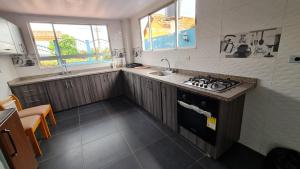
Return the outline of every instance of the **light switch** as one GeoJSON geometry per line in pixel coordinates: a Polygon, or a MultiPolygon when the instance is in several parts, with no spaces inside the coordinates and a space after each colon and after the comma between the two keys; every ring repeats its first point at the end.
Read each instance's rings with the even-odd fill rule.
{"type": "Polygon", "coordinates": [[[300,55],[291,55],[289,58],[289,63],[300,63],[300,55]]]}

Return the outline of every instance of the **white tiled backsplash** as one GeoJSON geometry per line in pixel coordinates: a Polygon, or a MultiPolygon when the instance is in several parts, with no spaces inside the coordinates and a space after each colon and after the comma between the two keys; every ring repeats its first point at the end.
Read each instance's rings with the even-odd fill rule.
{"type": "MultiPolygon", "coordinates": [[[[240,142],[264,154],[266,154],[273,146],[282,146],[292,148],[300,151],[300,130],[299,126],[300,120],[300,64],[294,64],[288,63],[289,55],[300,54],[300,0],[203,0],[197,0],[197,49],[176,50],[155,52],[144,52],[140,58],[135,58],[135,61],[151,65],[160,66],[164,66],[160,61],[161,58],[166,57],[170,60],[172,67],[184,69],[221,73],[258,78],[260,80],[258,87],[247,95],[244,112],[241,137],[240,142]],[[224,58],[220,57],[220,39],[223,34],[246,32],[249,31],[276,27],[283,27],[278,57],[272,58],[248,58],[244,59],[224,58]]],[[[131,19],[133,47],[141,47],[138,19],[149,12],[157,8],[162,4],[157,4],[132,18],[131,19]]]]}

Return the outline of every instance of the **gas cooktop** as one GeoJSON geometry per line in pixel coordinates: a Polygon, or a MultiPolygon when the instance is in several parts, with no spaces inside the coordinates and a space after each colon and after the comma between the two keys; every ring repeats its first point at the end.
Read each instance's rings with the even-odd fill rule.
{"type": "Polygon", "coordinates": [[[197,87],[208,90],[218,92],[223,92],[231,88],[235,87],[240,84],[240,82],[233,80],[232,80],[229,78],[226,79],[216,78],[209,76],[200,76],[198,77],[193,77],[186,81],[184,81],[184,84],[197,87]]]}

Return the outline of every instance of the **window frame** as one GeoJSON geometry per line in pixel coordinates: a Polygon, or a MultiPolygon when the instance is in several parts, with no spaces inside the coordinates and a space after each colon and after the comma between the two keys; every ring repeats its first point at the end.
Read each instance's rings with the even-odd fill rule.
{"type": "Polygon", "coordinates": [[[196,49],[198,44],[197,41],[197,34],[198,30],[197,25],[197,0],[195,0],[195,39],[195,46],[191,47],[179,47],[178,38],[178,23],[179,7],[179,0],[174,0],[162,6],[143,16],[138,18],[139,24],[139,28],[141,44],[144,53],[145,52],[167,51],[174,50],[181,50],[192,49],[196,49]],[[150,19],[151,15],[155,13],[160,10],[169,6],[174,3],[175,5],[175,15],[176,19],[175,22],[176,44],[175,48],[154,49],[153,50],[152,39],[152,32],[151,28],[150,19]],[[148,17],[149,29],[150,37],[151,49],[147,50],[144,50],[143,47],[145,45],[143,45],[141,25],[141,19],[146,18],[144,17],[148,17]]]}
{"type": "MultiPolygon", "coordinates": [[[[106,26],[106,27],[108,38],[110,52],[111,58],[112,56],[112,48],[111,41],[108,24],[103,24],[79,23],[72,23],[66,22],[68,23],[62,22],[57,22],[39,21],[28,21],[27,24],[27,26],[29,30],[32,44],[33,44],[34,51],[40,68],[51,68],[60,67],[64,66],[61,63],[63,58],[61,57],[64,56],[70,57],[73,56],[77,56],[75,55],[63,55],[59,54],[61,53],[59,45],[58,44],[59,51],[58,49],[59,55],[60,56],[53,55],[56,57],[57,57],[58,64],[54,66],[44,66],[40,64],[40,59],[41,57],[38,51],[33,33],[32,29],[30,25],[32,23],[51,24],[52,30],[56,41],[58,42],[57,35],[56,37],[56,32],[54,26],[55,24],[74,25],[85,25],[90,27],[91,29],[91,34],[94,42],[94,39],[95,41],[92,29],[92,26],[106,26]]],[[[91,63],[86,63],[82,62],[82,64],[67,64],[69,68],[70,67],[83,65],[102,64],[104,63],[95,63],[89,64],[91,63]]],[[[94,50],[96,51],[96,46],[94,46],[94,50]]],[[[50,56],[48,57],[52,57],[53,56],[50,56]]]]}

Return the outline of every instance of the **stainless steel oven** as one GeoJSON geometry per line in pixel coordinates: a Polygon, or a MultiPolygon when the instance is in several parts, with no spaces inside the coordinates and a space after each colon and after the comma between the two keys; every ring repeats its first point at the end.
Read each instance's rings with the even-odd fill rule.
{"type": "Polygon", "coordinates": [[[219,105],[219,101],[208,97],[192,93],[182,90],[178,90],[177,96],[178,118],[178,122],[181,127],[183,127],[201,138],[212,145],[216,145],[216,137],[218,118],[219,105]]]}

